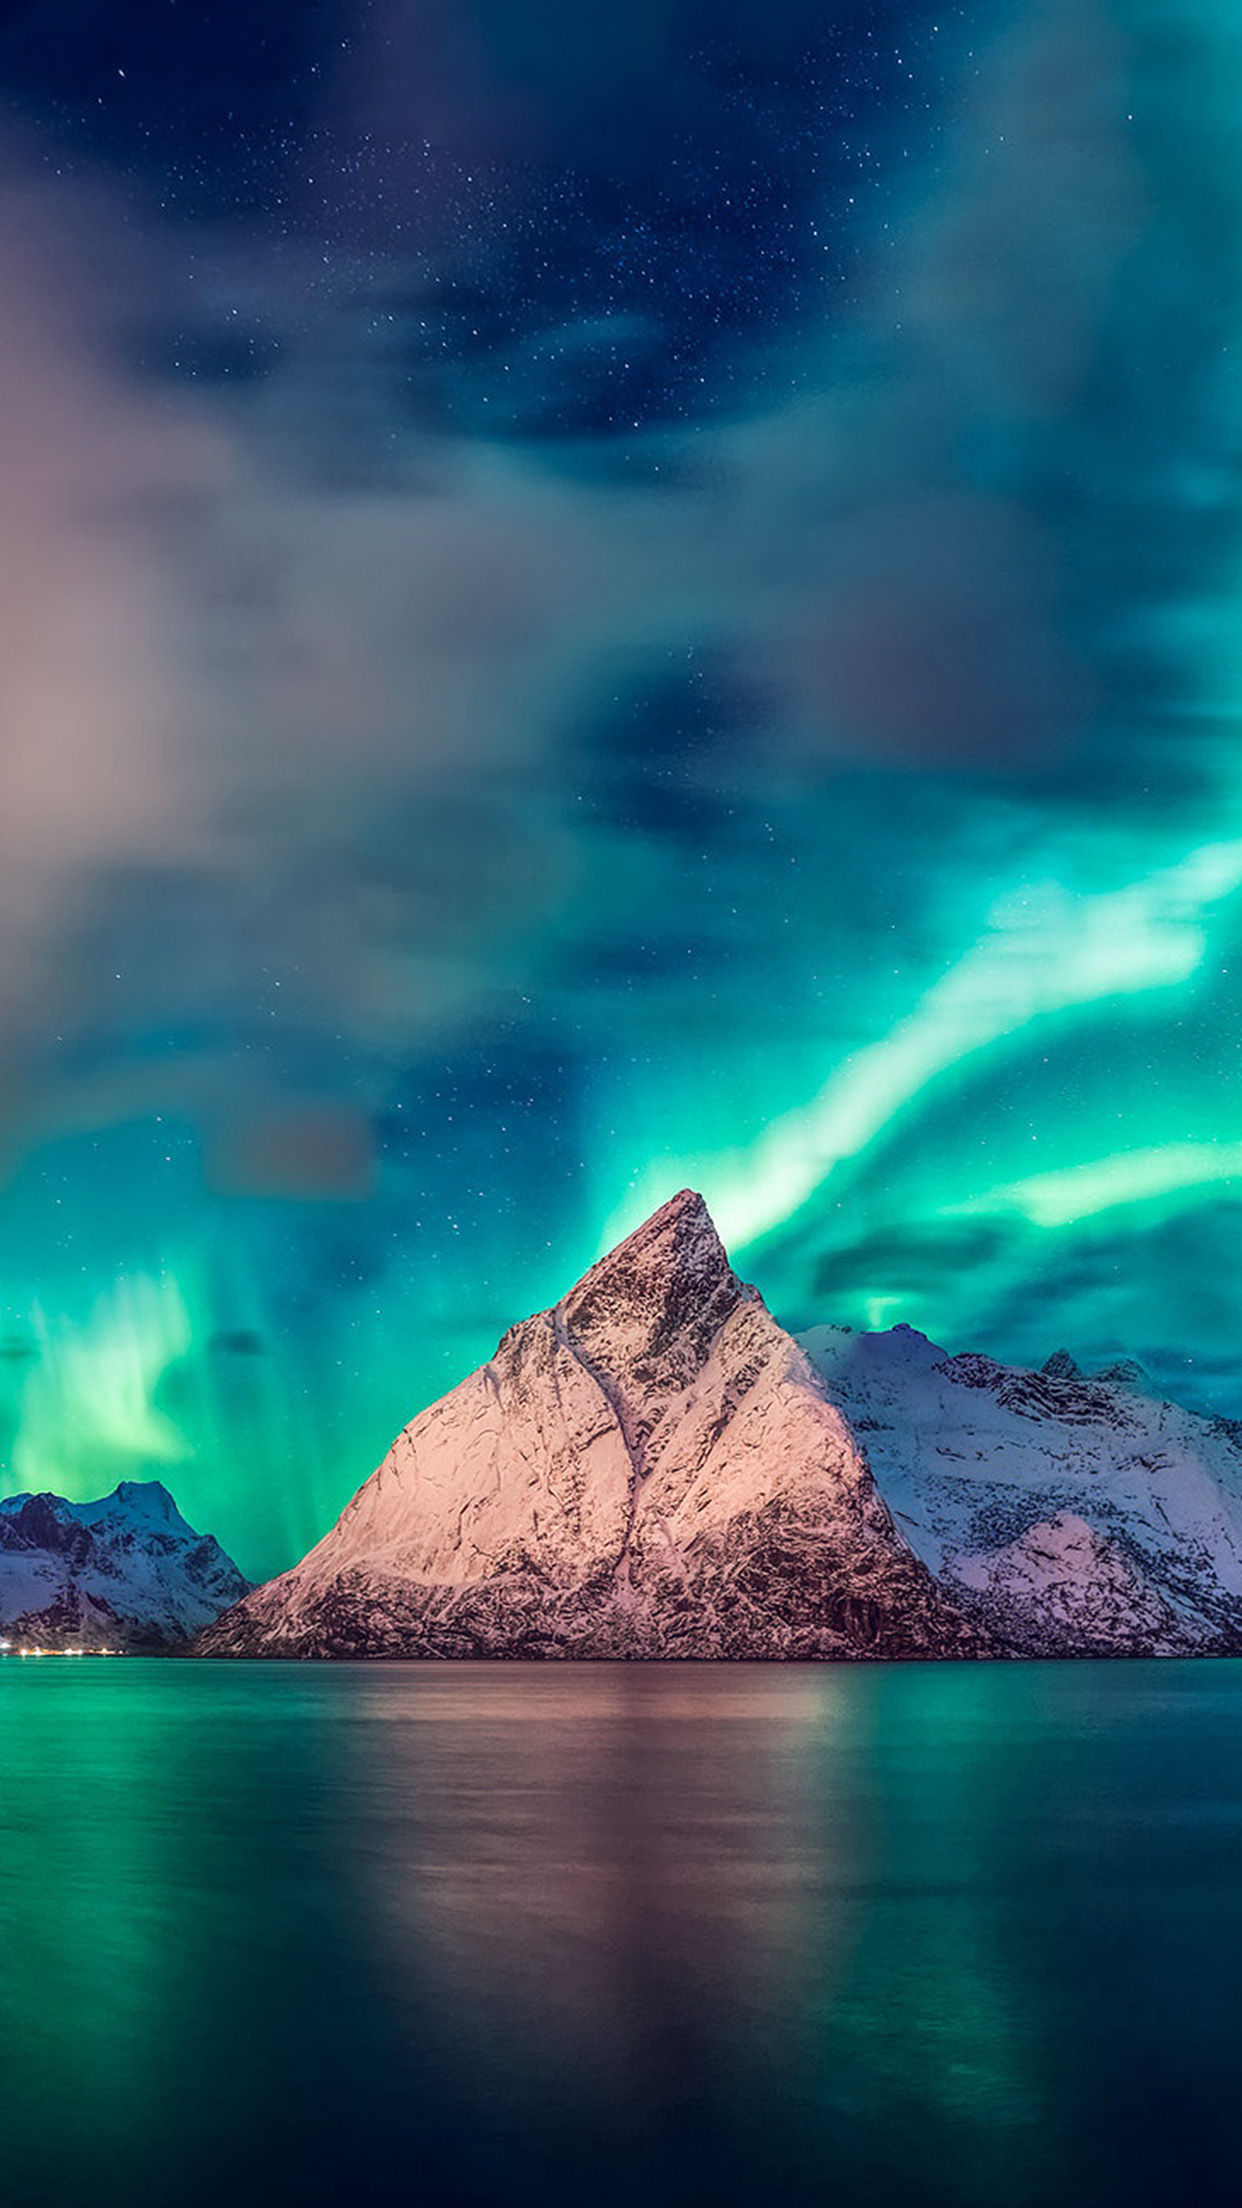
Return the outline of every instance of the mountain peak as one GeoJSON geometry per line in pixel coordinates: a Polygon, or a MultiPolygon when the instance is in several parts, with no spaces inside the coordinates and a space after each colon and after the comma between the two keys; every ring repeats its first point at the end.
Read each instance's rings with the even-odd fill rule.
{"type": "Polygon", "coordinates": [[[735,1276],[701,1194],[685,1188],[664,1203],[638,1228],[592,1267],[557,1305],[555,1314],[576,1341],[607,1365],[659,1354],[688,1329],[705,1345],[738,1302],[754,1299],[735,1276]]]}
{"type": "Polygon", "coordinates": [[[1041,1369],[1043,1374],[1050,1378],[1060,1380],[1077,1380],[1083,1377],[1080,1367],[1069,1351],[1061,1346],[1046,1359],[1041,1369]]]}
{"type": "Polygon", "coordinates": [[[1115,1385],[1133,1387],[1149,1394],[1153,1393],[1153,1383],[1150,1375],[1140,1360],[1129,1356],[1123,1356],[1094,1369],[1090,1376],[1094,1380],[1115,1385]]]}
{"type": "Polygon", "coordinates": [[[624,1292],[626,1283],[663,1276],[692,1275],[701,1285],[711,1279],[736,1279],[703,1197],[696,1191],[684,1188],[661,1205],[638,1227],[594,1264],[562,1301],[564,1305],[590,1291],[624,1292]]]}
{"type": "Polygon", "coordinates": [[[639,1226],[601,1258],[578,1285],[609,1268],[659,1270],[683,1266],[690,1259],[707,1258],[714,1266],[728,1268],[728,1260],[702,1194],[685,1187],[663,1203],[639,1226]]]}
{"type": "Polygon", "coordinates": [[[112,1492],[93,1502],[76,1506],[76,1513],[85,1524],[125,1523],[136,1528],[156,1529],[188,1536],[192,1530],[182,1516],[169,1490],[158,1479],[142,1480],[127,1479],[119,1482],[112,1492]]]}
{"type": "Polygon", "coordinates": [[[113,1501],[129,1506],[144,1506],[154,1512],[164,1515],[176,1514],[176,1506],[169,1491],[160,1480],[153,1479],[145,1481],[121,1480],[107,1501],[113,1501]]]}

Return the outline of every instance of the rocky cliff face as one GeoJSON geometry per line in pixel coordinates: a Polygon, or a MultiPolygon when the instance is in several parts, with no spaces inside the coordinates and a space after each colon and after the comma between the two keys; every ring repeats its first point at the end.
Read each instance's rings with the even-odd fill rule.
{"type": "Polygon", "coordinates": [[[488,1364],[412,1422],[330,1532],[297,1568],[251,1595],[199,1639],[201,1653],[327,1656],[823,1657],[985,1654],[998,1644],[938,1584],[895,1526],[855,1437],[801,1350],[732,1272],[701,1198],[683,1191],[586,1276],[557,1306],[511,1329],[488,1364]]]}
{"type": "Polygon", "coordinates": [[[160,1482],[123,1482],[109,1497],[78,1505],[51,1494],[23,1494],[0,1501],[0,1641],[46,1648],[107,1648],[125,1652],[154,1651],[183,1643],[250,1587],[214,1539],[193,1532],[160,1482]]]}

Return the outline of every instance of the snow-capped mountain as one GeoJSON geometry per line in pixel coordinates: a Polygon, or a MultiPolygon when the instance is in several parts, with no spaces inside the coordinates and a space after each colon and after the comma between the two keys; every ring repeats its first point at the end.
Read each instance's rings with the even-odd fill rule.
{"type": "Polygon", "coordinates": [[[0,1501],[0,1640],[48,1648],[67,1647],[154,1650],[182,1643],[247,1592],[249,1584],[212,1536],[200,1536],[183,1520],[166,1488],[155,1482],[122,1482],[110,1496],[77,1505],[51,1494],[21,1494],[0,1501]]]}
{"type": "Polygon", "coordinates": [[[858,1443],[800,1348],[732,1272],[701,1198],[683,1191],[585,1276],[558,1305],[510,1329],[492,1360],[410,1424],[327,1536],[296,1569],[263,1587],[199,1638],[206,1654],[784,1657],[987,1653],[994,1643],[949,1599],[894,1525],[858,1443]]]}
{"type": "Polygon", "coordinates": [[[1142,1367],[1126,1362],[1087,1377],[1063,1349],[1035,1374],[972,1353],[950,1357],[909,1327],[875,1335],[824,1326],[801,1338],[816,1372],[859,1440],[904,1537],[950,1596],[1019,1652],[1051,1654],[1242,1651],[1242,1425],[1154,1399],[1142,1367]]]}

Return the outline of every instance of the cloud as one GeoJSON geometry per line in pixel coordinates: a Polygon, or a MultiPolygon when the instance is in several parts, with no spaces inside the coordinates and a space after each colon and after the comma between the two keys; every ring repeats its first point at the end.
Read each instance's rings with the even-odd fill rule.
{"type": "Polygon", "coordinates": [[[181,670],[171,638],[178,601],[161,560],[155,517],[162,509],[201,498],[214,484],[220,455],[209,425],[173,403],[154,410],[107,365],[101,335],[117,318],[108,283],[142,282],[141,258],[128,257],[105,219],[103,252],[88,261],[89,227],[101,212],[95,199],[67,190],[54,193],[8,162],[0,173],[0,296],[4,301],[5,343],[0,355],[0,466],[5,488],[0,521],[0,866],[6,898],[19,905],[50,879],[62,881],[80,864],[189,850],[196,832],[200,790],[188,744],[181,670]]]}
{"type": "Polygon", "coordinates": [[[951,161],[955,172],[947,192],[920,224],[902,270],[903,310],[943,381],[945,399],[976,439],[1000,423],[1054,426],[1082,404],[1099,365],[1120,272],[1154,211],[1134,127],[1135,73],[1145,57],[1141,41],[1126,38],[1113,11],[1092,0],[1046,0],[1031,7],[984,55],[965,97],[951,161]]]}
{"type": "MultiPolygon", "coordinates": [[[[1132,60],[1096,7],[1071,13],[1049,0],[985,53],[937,180],[896,225],[878,215],[852,308],[811,332],[773,331],[765,365],[794,371],[787,401],[752,384],[731,418],[629,441],[642,463],[609,479],[589,454],[514,435],[458,434],[409,404],[406,356],[385,337],[394,280],[407,317],[452,288],[428,235],[326,276],[305,239],[162,232],[140,205],[92,183],[56,191],[16,163],[0,209],[0,286],[8,302],[0,455],[13,490],[0,531],[5,633],[2,878],[13,949],[0,1006],[9,1116],[29,1139],[173,1100],[207,1125],[350,1121],[380,1104],[396,1065],[454,1051],[481,1027],[567,1019],[594,1048],[600,980],[626,975],[638,1025],[711,961],[750,998],[754,974],[712,912],[687,929],[686,851],[728,852],[721,887],[755,880],[773,941],[788,888],[771,855],[767,790],[800,807],[855,897],[878,865],[971,869],[983,782],[1013,779],[1012,879],[1035,881],[1046,861],[1049,777],[1090,811],[1098,794],[1083,765],[1118,707],[1115,636],[1148,602],[1126,565],[1127,489],[1151,458],[1142,440],[1101,488],[1114,448],[1102,401],[1120,361],[1122,274],[1146,235],[1150,201],[1125,102],[1132,60]],[[263,375],[177,383],[132,366],[134,331],[227,326],[262,299],[268,321],[263,375]],[[950,770],[961,791],[934,853],[878,794],[852,847],[833,840],[834,780],[848,772],[913,777],[950,770]],[[691,665],[709,665],[731,710],[619,756],[616,705],[691,665]]],[[[922,976],[920,1009],[828,1077],[827,1095],[761,1147],[747,1219],[770,1218],[942,1068],[996,1033],[994,956],[1008,922],[960,956],[957,982],[922,976]]],[[[482,16],[463,45],[437,12],[425,90],[447,133],[534,62],[504,67],[504,25],[482,16]]],[[[1024,990],[1051,1004],[1081,948],[1055,892],[1022,926],[1024,990]]],[[[1180,401],[1188,364],[1174,359],[1129,408],[1135,430],[1180,401]]],[[[430,14],[405,15],[391,97],[406,98],[430,14]]],[[[379,43],[334,100],[377,99],[379,43]]],[[[1194,521],[1163,604],[1198,576],[1194,521]]],[[[459,317],[444,374],[474,373],[459,317]]],[[[1158,944],[1183,976],[1190,930],[1158,944]]],[[[1172,489],[1156,500],[1178,542],[1182,511],[1172,489]]],[[[513,358],[549,334],[532,310],[513,358]]]]}
{"type": "Polygon", "coordinates": [[[909,766],[927,764],[1022,772],[1072,750],[1090,706],[1090,679],[1058,629],[1048,550],[1021,506],[957,491],[896,506],[879,501],[840,527],[824,550],[824,579],[794,602],[781,644],[781,662],[804,728],[842,756],[909,766]]]}
{"type": "Polygon", "coordinates": [[[226,1193],[303,1200],[363,1200],[374,1192],[375,1164],[370,1124],[362,1113],[305,1108],[233,1117],[215,1132],[207,1163],[208,1183],[226,1193]]]}

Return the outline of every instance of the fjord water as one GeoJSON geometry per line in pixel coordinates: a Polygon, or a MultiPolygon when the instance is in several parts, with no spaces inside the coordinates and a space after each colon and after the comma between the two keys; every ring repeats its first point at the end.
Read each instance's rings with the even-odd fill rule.
{"type": "Polygon", "coordinates": [[[348,1666],[8,1660],[0,1668],[0,2194],[8,2208],[87,2200],[96,2208],[168,2208],[379,2197],[446,2208],[632,2202],[718,2208],[778,2201],[949,2208],[1060,2201],[1095,2208],[1219,2195],[1242,2177],[1236,2074],[1242,1967],[1242,1665],[1164,1663],[830,1666],[348,1666]]]}

